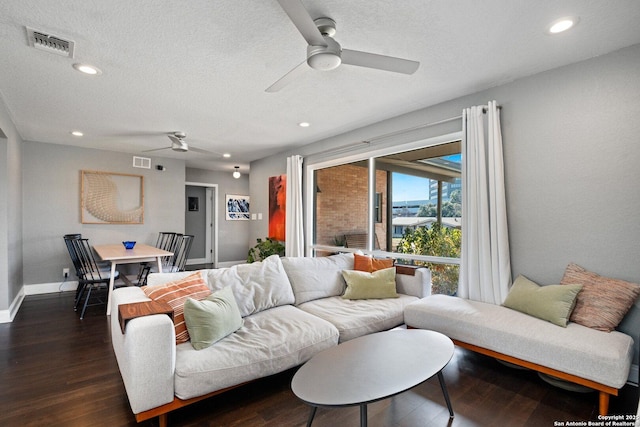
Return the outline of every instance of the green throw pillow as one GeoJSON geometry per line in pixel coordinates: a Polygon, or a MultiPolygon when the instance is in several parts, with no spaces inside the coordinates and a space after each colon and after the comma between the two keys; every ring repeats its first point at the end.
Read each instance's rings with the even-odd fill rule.
{"type": "Polygon", "coordinates": [[[208,347],[242,327],[243,321],[236,301],[230,287],[227,287],[215,292],[205,299],[201,300],[187,299],[184,304],[184,315],[192,346],[197,350],[200,350],[208,347]]]}
{"type": "Polygon", "coordinates": [[[577,296],[583,285],[553,285],[541,286],[521,275],[515,281],[512,286],[507,297],[502,305],[504,306],[547,321],[562,327],[566,327],[572,312],[575,306],[577,296]]]}
{"type": "Polygon", "coordinates": [[[393,298],[397,298],[395,277],[396,269],[394,267],[376,271],[371,273],[367,272],[352,270],[343,270],[342,273],[347,285],[343,298],[348,299],[370,299],[393,298]]]}

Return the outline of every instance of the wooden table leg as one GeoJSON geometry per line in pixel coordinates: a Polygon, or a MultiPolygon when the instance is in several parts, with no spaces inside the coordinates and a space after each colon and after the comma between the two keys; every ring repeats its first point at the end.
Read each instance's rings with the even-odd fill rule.
{"type": "Polygon", "coordinates": [[[116,263],[113,261],[111,262],[110,279],[108,291],[108,298],[107,302],[106,315],[110,315],[111,299],[114,286],[115,279],[116,263]]]}

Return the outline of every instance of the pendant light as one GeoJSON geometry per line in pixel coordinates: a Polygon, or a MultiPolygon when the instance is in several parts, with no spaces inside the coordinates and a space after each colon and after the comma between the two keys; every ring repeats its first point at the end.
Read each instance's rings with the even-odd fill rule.
{"type": "Polygon", "coordinates": [[[235,171],[233,173],[233,178],[237,179],[240,178],[241,174],[239,171],[239,166],[235,166],[235,171]]]}

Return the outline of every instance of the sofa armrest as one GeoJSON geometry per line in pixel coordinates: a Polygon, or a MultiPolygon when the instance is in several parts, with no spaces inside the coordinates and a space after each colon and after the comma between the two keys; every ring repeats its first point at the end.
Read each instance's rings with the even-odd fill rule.
{"type": "Polygon", "coordinates": [[[111,318],[111,335],[113,347],[132,411],[136,414],[173,401],[174,397],[174,380],[176,349],[174,325],[170,317],[162,314],[139,317],[128,321],[123,335],[118,319],[118,305],[149,300],[139,288],[122,288],[114,291],[111,318]]]}
{"type": "Polygon", "coordinates": [[[429,269],[422,267],[415,269],[415,275],[397,274],[396,277],[397,292],[408,295],[414,296],[421,298],[431,295],[431,273],[429,269]]]}

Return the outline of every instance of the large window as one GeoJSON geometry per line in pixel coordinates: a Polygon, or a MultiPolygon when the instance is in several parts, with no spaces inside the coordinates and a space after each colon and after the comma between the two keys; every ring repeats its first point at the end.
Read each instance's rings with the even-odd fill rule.
{"type": "Polygon", "coordinates": [[[358,249],[381,256],[390,256],[396,258],[398,263],[427,266],[432,272],[433,293],[455,294],[457,290],[461,237],[461,168],[460,141],[454,141],[375,157],[373,162],[366,160],[315,168],[314,175],[315,198],[313,220],[315,255],[322,256],[343,250],[352,251],[358,249]],[[369,173],[370,166],[374,164],[375,172],[369,173]]]}

